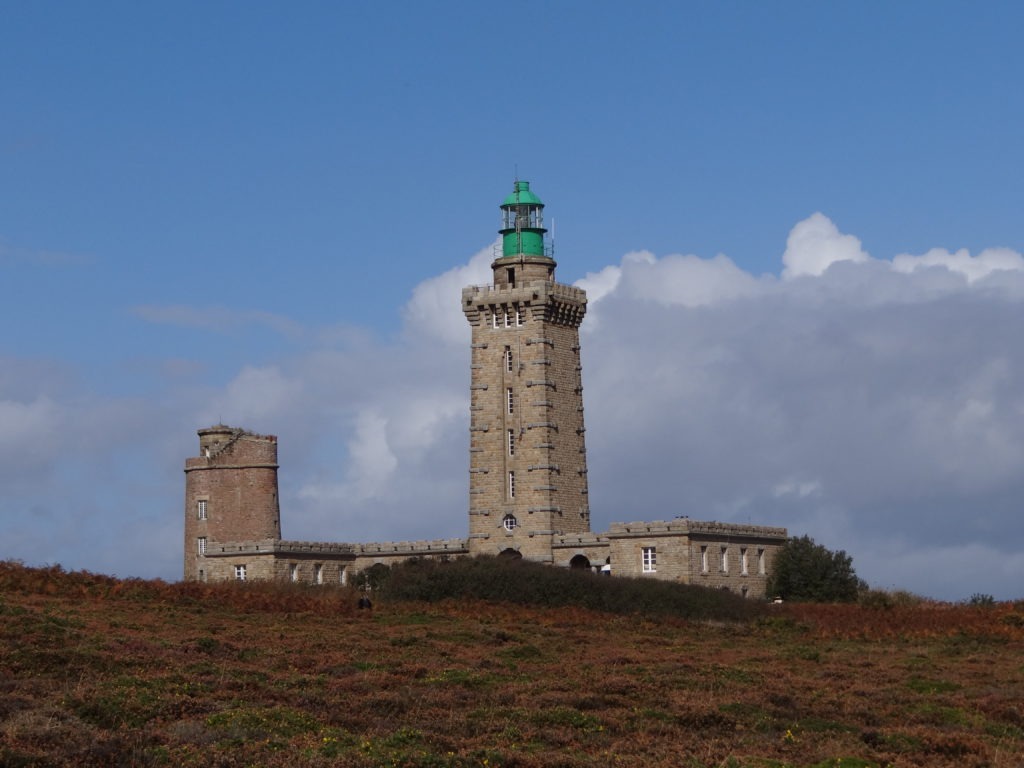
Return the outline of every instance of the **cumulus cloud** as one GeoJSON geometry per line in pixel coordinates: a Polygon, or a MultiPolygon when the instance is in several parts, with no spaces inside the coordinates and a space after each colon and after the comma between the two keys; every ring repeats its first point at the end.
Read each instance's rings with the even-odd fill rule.
{"type": "Polygon", "coordinates": [[[501,241],[497,240],[477,253],[465,264],[454,268],[438,276],[425,280],[415,287],[411,298],[402,312],[408,330],[417,335],[424,335],[449,344],[464,344],[469,336],[469,327],[461,311],[458,298],[463,287],[488,283],[492,276],[490,265],[494,258],[494,251],[501,241]]]}
{"type": "Polygon", "coordinates": [[[956,556],[960,594],[982,591],[1010,596],[1005,568],[1022,577],[1015,552],[1024,542],[1005,538],[1017,515],[1015,499],[1024,489],[1020,468],[1024,455],[1024,356],[1014,338],[1024,306],[1018,282],[1022,269],[1019,253],[980,254],[887,261],[872,258],[822,214],[796,224],[786,251],[784,280],[759,279],[731,268],[718,270],[711,290],[694,301],[683,279],[626,280],[638,265],[651,276],[716,269],[711,259],[696,269],[679,257],[627,256],[597,304],[602,323],[587,333],[584,353],[592,511],[596,522],[675,515],[783,525],[864,559],[863,577],[886,586],[898,575],[900,586],[947,597],[955,595],[949,573],[916,554],[970,546],[1005,566],[999,577],[980,560],[956,556]],[[919,564],[916,570],[877,557],[895,541],[902,543],[890,556],[919,564]]]}
{"type": "Polygon", "coordinates": [[[842,234],[829,218],[818,212],[794,226],[789,235],[786,248],[782,259],[784,267],[782,273],[783,278],[789,279],[802,276],[820,276],[833,264],[846,261],[855,262],[867,261],[870,257],[862,249],[860,240],[853,235],[842,234]]]}
{"type": "MultiPolygon", "coordinates": [[[[785,526],[852,555],[861,575],[871,582],[953,599],[979,592],[1015,598],[1024,579],[1024,535],[1019,532],[1019,502],[1024,490],[1024,350],[1015,335],[1024,309],[1024,258],[1012,251],[991,248],[976,255],[939,249],[887,260],[866,255],[859,241],[818,212],[794,225],[783,256],[781,278],[751,275],[727,258],[633,252],[578,281],[591,298],[582,351],[593,527],[602,531],[611,521],[689,517],[785,526]]],[[[139,560],[125,560],[124,546],[79,566],[142,575],[176,576],[181,553],[174,533],[159,557],[141,539],[162,520],[178,521],[182,460],[196,451],[194,429],[219,421],[280,435],[283,533],[298,539],[360,541],[462,536],[466,529],[469,330],[458,303],[461,287],[489,280],[490,245],[460,265],[417,286],[403,310],[403,333],[386,340],[365,329],[310,329],[286,356],[241,367],[222,381],[189,386],[189,377],[168,376],[166,404],[98,396],[77,386],[38,386],[55,375],[16,364],[0,368],[0,455],[53,482],[0,502],[7,546],[0,555],[77,562],[84,538],[103,539],[91,526],[99,516],[112,525],[138,518],[139,560]],[[110,510],[111,487],[151,502],[110,510]],[[39,518],[67,533],[56,537],[30,522],[39,518]],[[150,572],[156,562],[174,570],[150,572]]],[[[266,327],[261,314],[180,309],[139,313],[160,322],[266,327]]]]}

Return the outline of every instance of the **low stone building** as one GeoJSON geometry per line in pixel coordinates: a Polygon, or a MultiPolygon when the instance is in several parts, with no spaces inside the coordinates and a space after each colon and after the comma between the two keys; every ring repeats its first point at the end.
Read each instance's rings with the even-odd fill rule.
{"type": "Polygon", "coordinates": [[[388,564],[415,557],[445,558],[481,554],[521,557],[564,567],[586,568],[616,575],[649,577],[730,590],[753,597],[763,597],[773,557],[788,535],[784,528],[697,521],[680,516],[670,521],[615,523],[605,533],[591,533],[579,331],[588,300],[582,288],[556,283],[554,254],[545,239],[543,204],[524,182],[516,180],[513,191],[502,203],[502,242],[492,264],[493,284],[464,288],[460,303],[472,330],[468,535],[466,539],[365,544],[299,542],[282,540],[277,478],[277,438],[222,425],[199,429],[200,455],[186,460],[185,580],[278,578],[315,583],[346,583],[352,575],[379,563],[388,564]]]}

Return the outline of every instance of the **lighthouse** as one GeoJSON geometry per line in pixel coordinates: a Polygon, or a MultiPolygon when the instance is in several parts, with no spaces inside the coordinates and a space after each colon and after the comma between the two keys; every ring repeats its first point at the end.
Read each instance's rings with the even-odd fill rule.
{"type": "Polygon", "coordinates": [[[501,244],[492,263],[493,279],[489,285],[466,287],[462,292],[462,309],[471,327],[469,502],[469,549],[472,553],[514,556],[540,561],[552,561],[552,543],[558,535],[590,533],[579,328],[586,312],[586,291],[555,281],[556,264],[544,224],[544,204],[525,181],[516,180],[511,194],[501,202],[501,244]]]}

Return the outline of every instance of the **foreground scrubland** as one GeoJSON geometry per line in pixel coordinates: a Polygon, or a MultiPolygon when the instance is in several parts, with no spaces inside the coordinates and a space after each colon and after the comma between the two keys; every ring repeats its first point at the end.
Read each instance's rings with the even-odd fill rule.
{"type": "MultiPolygon", "coordinates": [[[[926,604],[888,607],[789,605],[739,611],[728,601],[718,619],[705,602],[698,619],[667,615],[652,604],[636,614],[563,606],[515,604],[432,594],[415,601],[379,597],[372,612],[356,610],[356,593],[343,588],[256,584],[165,584],[0,563],[0,766],[888,766],[1021,766],[1024,758],[1024,603],[979,607],[926,604]]],[[[593,584],[573,574],[570,590],[593,584]]]]}

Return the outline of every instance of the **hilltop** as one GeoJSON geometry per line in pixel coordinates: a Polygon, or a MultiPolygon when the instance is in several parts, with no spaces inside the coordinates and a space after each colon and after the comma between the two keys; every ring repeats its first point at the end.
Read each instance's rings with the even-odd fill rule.
{"type": "Polygon", "coordinates": [[[853,605],[757,606],[744,615],[685,617],[643,607],[618,613],[575,606],[542,606],[437,594],[416,601],[379,595],[372,611],[359,611],[352,588],[263,583],[213,584],[126,580],[53,568],[36,569],[0,562],[0,766],[619,766],[1016,766],[1024,749],[1023,670],[1024,604],[977,607],[931,604],[875,608],[853,605]]]}

